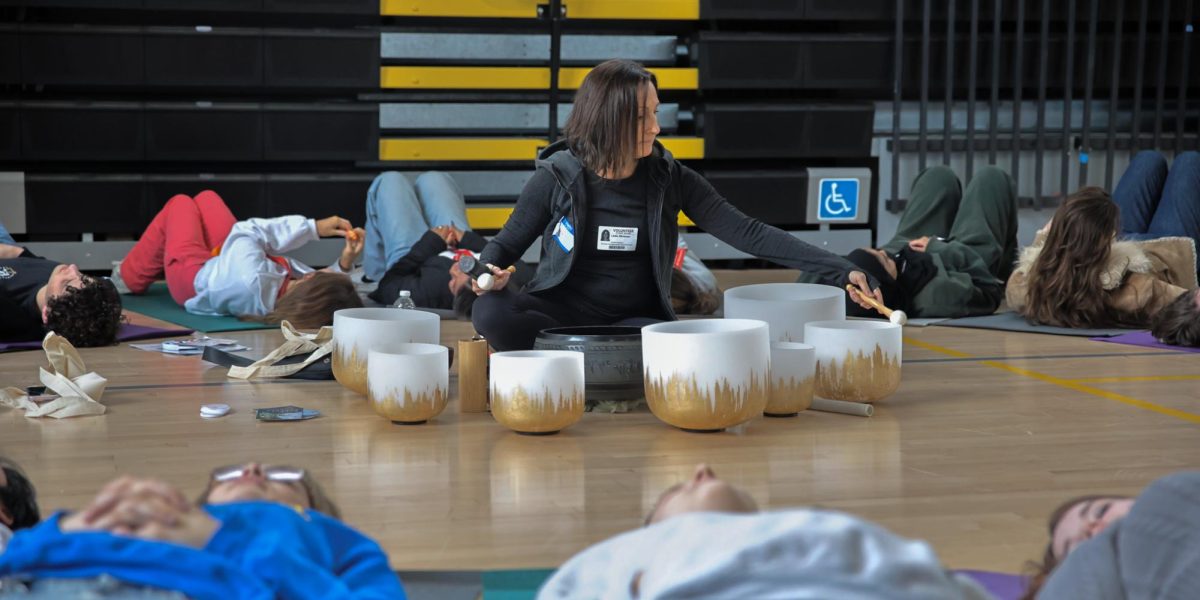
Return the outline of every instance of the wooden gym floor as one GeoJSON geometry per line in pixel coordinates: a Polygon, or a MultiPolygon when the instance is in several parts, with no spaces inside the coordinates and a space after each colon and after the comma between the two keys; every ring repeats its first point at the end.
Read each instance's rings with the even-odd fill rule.
{"type": "MultiPolygon", "coordinates": [[[[722,434],[689,434],[661,424],[651,414],[586,414],[582,422],[556,436],[528,437],[506,431],[487,414],[459,415],[455,399],[443,414],[424,426],[397,426],[375,415],[363,399],[332,382],[242,383],[194,357],[165,356],[122,347],[82,350],[87,366],[109,379],[106,416],[60,420],[24,418],[18,411],[0,410],[0,449],[31,472],[45,510],[81,506],[109,479],[125,472],[162,478],[193,494],[199,492],[211,467],[248,460],[295,464],[312,470],[342,506],[347,521],[380,541],[397,569],[457,570],[553,567],[591,543],[636,526],[662,489],[686,477],[697,462],[707,462],[723,477],[749,489],[766,509],[814,505],[852,512],[908,536],[930,540],[948,566],[1015,572],[1042,550],[1046,514],[1067,496],[1102,491],[1133,494],[1151,480],[1174,471],[1200,468],[1200,356],[1093,342],[1088,339],[937,327],[905,329],[903,386],[870,419],[811,412],[792,419],[760,419],[722,434]],[[252,409],[285,404],[320,409],[323,417],[299,423],[258,423],[252,409]],[[213,401],[231,404],[233,413],[216,421],[199,418],[199,405],[213,401]]],[[[0,355],[0,385],[33,385],[45,356],[39,351],[0,355]]],[[[218,334],[243,341],[261,356],[281,342],[277,331],[218,334]]],[[[723,284],[792,280],[789,271],[720,273],[723,284]]],[[[442,321],[442,342],[449,344],[470,334],[470,323],[442,321]]]]}

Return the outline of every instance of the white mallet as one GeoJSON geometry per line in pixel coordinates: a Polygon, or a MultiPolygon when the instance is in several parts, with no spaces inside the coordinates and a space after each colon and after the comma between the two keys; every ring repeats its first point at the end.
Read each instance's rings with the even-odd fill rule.
{"type": "MultiPolygon", "coordinates": [[[[480,289],[487,291],[490,291],[493,287],[495,283],[494,276],[490,273],[484,273],[477,278],[477,283],[480,289]]],[[[516,271],[515,266],[510,266],[504,270],[511,273],[516,271]]],[[[489,263],[488,267],[493,267],[489,263]]]]}
{"type": "Polygon", "coordinates": [[[893,310],[886,307],[871,296],[859,292],[855,286],[849,283],[846,287],[848,291],[854,291],[859,293],[865,300],[869,304],[876,310],[888,318],[891,323],[903,326],[907,323],[907,316],[905,312],[901,310],[893,310]]]}

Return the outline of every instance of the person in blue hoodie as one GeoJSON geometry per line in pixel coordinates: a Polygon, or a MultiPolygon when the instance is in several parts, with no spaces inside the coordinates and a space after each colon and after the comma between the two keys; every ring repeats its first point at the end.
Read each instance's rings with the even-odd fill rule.
{"type": "Polygon", "coordinates": [[[55,514],[38,526],[18,532],[0,558],[0,598],[17,597],[24,599],[102,597],[109,599],[187,598],[228,600],[307,599],[405,599],[404,589],[378,544],[339,521],[337,508],[307,471],[292,467],[251,463],[215,469],[197,505],[190,503],[177,489],[161,481],[124,477],[109,483],[82,512],[55,514]]]}

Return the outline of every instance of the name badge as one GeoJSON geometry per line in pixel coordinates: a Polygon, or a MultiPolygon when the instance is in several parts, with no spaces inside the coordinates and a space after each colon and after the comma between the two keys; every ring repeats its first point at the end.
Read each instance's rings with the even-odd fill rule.
{"type": "Polygon", "coordinates": [[[573,227],[564,215],[556,225],[552,235],[555,240],[564,251],[569,253],[573,250],[575,239],[575,232],[573,227]]]}
{"type": "Polygon", "coordinates": [[[622,227],[600,226],[597,233],[597,250],[629,252],[635,251],[637,246],[638,228],[634,227],[622,227]]]}

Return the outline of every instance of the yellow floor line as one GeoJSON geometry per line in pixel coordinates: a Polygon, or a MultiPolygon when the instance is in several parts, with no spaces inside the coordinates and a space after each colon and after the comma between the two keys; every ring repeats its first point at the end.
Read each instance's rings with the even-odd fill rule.
{"type": "Polygon", "coordinates": [[[1132,382],[1176,381],[1183,381],[1200,380],[1200,375],[1175,375],[1171,376],[1126,376],[1091,378],[1077,378],[1067,380],[1077,383],[1109,383],[1132,382]]]}
{"type": "MultiPolygon", "coordinates": [[[[998,369],[1075,391],[1111,400],[1194,423],[1200,424],[1200,415],[1137,399],[1132,397],[1085,385],[1076,381],[1061,378],[995,361],[980,361],[979,364],[998,369]]],[[[968,354],[912,338],[905,337],[904,341],[914,346],[957,358],[973,358],[968,354]]]]}

